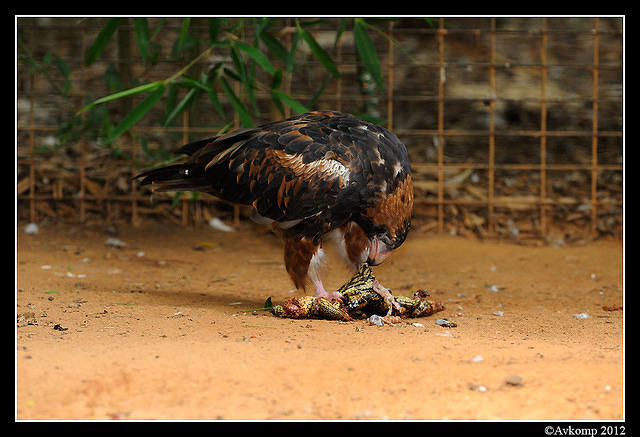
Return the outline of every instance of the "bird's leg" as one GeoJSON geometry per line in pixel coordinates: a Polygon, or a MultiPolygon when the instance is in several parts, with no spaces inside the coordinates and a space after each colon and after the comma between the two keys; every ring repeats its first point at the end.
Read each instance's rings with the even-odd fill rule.
{"type": "Polygon", "coordinates": [[[342,300],[342,294],[336,291],[331,292],[327,292],[319,278],[316,280],[312,279],[315,289],[315,294],[317,298],[321,297],[326,299],[330,301],[337,300],[342,300]]]}
{"type": "Polygon", "coordinates": [[[342,294],[336,291],[327,292],[321,280],[320,274],[324,259],[325,254],[321,247],[318,247],[317,251],[312,257],[309,264],[308,276],[315,288],[316,297],[322,297],[330,301],[335,300],[342,300],[342,294]]]}
{"type": "Polygon", "coordinates": [[[311,239],[304,237],[296,237],[292,238],[285,238],[285,248],[284,255],[286,268],[297,289],[305,289],[305,283],[309,280],[313,283],[316,297],[322,297],[330,300],[341,299],[341,294],[337,292],[328,293],[321,282],[320,273],[324,257],[324,253],[320,242],[315,242],[311,239]]]}

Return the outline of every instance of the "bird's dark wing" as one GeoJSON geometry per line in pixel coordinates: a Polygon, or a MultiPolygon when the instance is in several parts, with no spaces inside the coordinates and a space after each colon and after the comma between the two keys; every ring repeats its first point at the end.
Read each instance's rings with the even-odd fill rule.
{"type": "Polygon", "coordinates": [[[360,192],[356,189],[363,181],[362,154],[356,145],[361,143],[343,124],[355,124],[360,121],[354,117],[332,112],[316,112],[265,125],[257,128],[243,130],[186,145],[179,152],[192,155],[185,163],[145,172],[140,175],[143,184],[152,183],[157,191],[190,190],[204,191],[229,201],[253,206],[255,219],[267,221],[277,221],[285,228],[291,228],[305,220],[308,232],[319,234],[343,224],[352,213],[350,205],[358,205],[360,192]]]}
{"type": "Polygon", "coordinates": [[[328,111],[315,111],[255,128],[237,130],[229,134],[202,140],[184,146],[178,151],[191,156],[185,163],[146,171],[136,177],[142,178],[142,184],[152,183],[157,191],[195,190],[207,192],[231,202],[253,206],[252,216],[257,221],[265,223],[275,221],[291,235],[318,236],[352,220],[360,224],[368,235],[387,232],[399,245],[406,235],[413,199],[409,163],[406,149],[394,134],[383,128],[343,113],[328,111]]]}

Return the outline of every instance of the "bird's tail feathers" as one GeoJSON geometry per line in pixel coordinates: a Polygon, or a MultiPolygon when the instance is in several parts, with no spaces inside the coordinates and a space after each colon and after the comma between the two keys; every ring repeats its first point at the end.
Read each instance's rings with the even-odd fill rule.
{"type": "Polygon", "coordinates": [[[139,174],[133,179],[141,179],[141,185],[152,184],[154,192],[177,191],[212,191],[211,177],[205,177],[205,172],[217,164],[224,161],[232,156],[234,152],[241,148],[249,137],[254,134],[255,129],[241,129],[228,134],[196,141],[182,146],[176,153],[192,156],[190,160],[185,163],[150,169],[139,174]]]}
{"type": "Polygon", "coordinates": [[[154,192],[181,191],[207,191],[212,187],[206,180],[202,171],[191,165],[187,164],[176,164],[169,166],[149,169],[135,176],[134,179],[142,179],[139,185],[146,185],[151,184],[154,192]]]}

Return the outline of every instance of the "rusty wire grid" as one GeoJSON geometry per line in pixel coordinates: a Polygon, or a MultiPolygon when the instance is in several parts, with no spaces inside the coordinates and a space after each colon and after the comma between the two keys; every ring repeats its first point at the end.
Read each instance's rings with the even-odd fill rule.
{"type": "MultiPolygon", "coordinates": [[[[347,28],[334,48],[338,19],[327,19],[325,24],[309,29],[337,63],[343,80],[330,80],[313,109],[331,109],[379,116],[408,147],[416,189],[414,223],[425,230],[510,239],[523,243],[557,239],[587,241],[604,234],[621,235],[623,191],[623,17],[529,18],[447,18],[430,19],[404,18],[376,24],[381,33],[371,33],[384,72],[385,90],[381,94],[365,92],[351,31],[347,28]]],[[[65,101],[55,91],[64,85],[60,77],[42,77],[18,61],[17,192],[19,221],[57,220],[88,223],[131,223],[139,226],[147,220],[170,220],[183,225],[199,225],[218,215],[237,223],[247,212],[208,196],[181,196],[177,207],[173,195],[151,197],[129,179],[141,168],[152,164],[147,150],[174,150],[184,143],[216,134],[226,124],[203,99],[167,128],[161,126],[162,110],[148,115],[113,147],[100,146],[99,140],[69,134],[68,115],[94,99],[108,94],[103,79],[111,63],[130,76],[140,74],[147,80],[164,79],[179,69],[184,61],[167,57],[146,74],[133,52],[133,26],[122,26],[117,44],[110,46],[101,61],[85,68],[83,56],[106,19],[20,18],[17,23],[34,58],[54,48],[73,70],[71,89],[65,101]],[[53,153],[41,153],[42,145],[58,144],[66,134],[64,146],[53,153]]],[[[300,70],[284,85],[286,92],[301,102],[307,102],[328,74],[310,54],[300,50],[296,60],[300,70]]],[[[267,92],[255,91],[261,117],[256,124],[280,118],[267,92]]],[[[289,48],[295,28],[290,18],[281,18],[278,34],[284,46],[289,48]]],[[[168,19],[164,28],[167,34],[180,27],[180,18],[168,19]]],[[[109,115],[116,120],[126,108],[109,104],[109,115]]],[[[191,31],[207,32],[194,18],[191,31]]],[[[232,115],[231,104],[220,96],[224,108],[232,115]]],[[[207,59],[199,67],[205,69],[215,60],[207,59]]],[[[233,127],[241,125],[236,115],[233,127]]]]}

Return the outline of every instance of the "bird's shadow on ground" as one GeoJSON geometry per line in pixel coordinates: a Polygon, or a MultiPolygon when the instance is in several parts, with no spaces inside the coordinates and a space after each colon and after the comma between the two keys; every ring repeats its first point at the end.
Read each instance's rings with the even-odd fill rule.
{"type": "Polygon", "coordinates": [[[158,305],[176,307],[184,307],[221,310],[227,312],[234,312],[242,310],[264,308],[266,300],[272,296],[267,292],[261,297],[243,295],[240,289],[237,294],[228,291],[221,292],[217,290],[212,290],[194,291],[183,289],[151,289],[149,290],[140,290],[141,297],[145,305],[158,305]]]}

